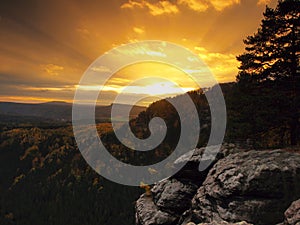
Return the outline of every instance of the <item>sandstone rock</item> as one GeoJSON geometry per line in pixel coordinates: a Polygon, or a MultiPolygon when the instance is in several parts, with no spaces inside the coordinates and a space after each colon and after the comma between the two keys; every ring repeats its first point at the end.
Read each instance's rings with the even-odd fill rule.
{"type": "Polygon", "coordinates": [[[288,207],[291,202],[300,197],[300,155],[279,150],[274,151],[252,151],[230,155],[218,161],[210,171],[205,181],[198,191],[192,202],[193,206],[189,214],[190,221],[196,222],[227,221],[235,222],[236,221],[247,221],[259,225],[266,225],[275,224],[283,221],[284,210],[288,207]]]}
{"type": "Polygon", "coordinates": [[[196,193],[198,187],[194,184],[190,182],[184,183],[175,179],[169,180],[164,180],[160,182],[152,188],[152,198],[145,196],[147,195],[142,195],[139,199],[136,204],[136,224],[141,225],[170,225],[176,224],[180,217],[183,212],[191,207],[191,200],[196,193]]]}
{"type": "MultiPolygon", "coordinates": [[[[205,224],[246,225],[252,223],[256,225],[272,225],[284,221],[284,212],[293,201],[300,198],[300,154],[293,152],[287,152],[283,150],[263,151],[259,151],[239,149],[234,145],[222,147],[221,151],[216,154],[212,150],[210,154],[204,154],[204,148],[189,152],[178,159],[175,164],[186,163],[186,166],[178,173],[172,177],[164,180],[158,183],[151,189],[152,197],[141,196],[136,205],[136,217],[137,225],[188,225],[205,224]],[[210,166],[202,172],[198,170],[200,162],[213,162],[210,166]]],[[[295,202],[286,212],[286,219],[283,224],[288,225],[292,224],[300,225],[298,220],[299,216],[299,206],[295,202]]]]}
{"type": "Polygon", "coordinates": [[[206,148],[197,148],[199,149],[192,150],[178,158],[174,163],[175,168],[176,166],[180,167],[184,165],[181,170],[174,175],[173,178],[181,180],[187,180],[192,181],[195,183],[199,185],[204,181],[209,171],[209,170],[218,159],[219,159],[220,155],[216,152],[215,148],[211,148],[210,151],[205,151],[205,149],[206,148]],[[200,171],[199,170],[199,165],[201,161],[207,165],[209,165],[204,170],[200,171]],[[205,157],[204,154],[205,152],[206,152],[205,157]]]}
{"type": "Polygon", "coordinates": [[[198,187],[194,184],[190,182],[184,183],[175,179],[165,180],[159,183],[152,188],[153,198],[154,202],[159,209],[169,213],[177,215],[181,215],[185,211],[191,207],[191,200],[196,193],[198,187]]]}
{"type": "Polygon", "coordinates": [[[300,199],[298,200],[293,202],[290,207],[286,210],[285,214],[285,218],[284,225],[300,225],[300,199]]]}
{"type": "Polygon", "coordinates": [[[231,154],[250,151],[247,149],[242,149],[233,144],[225,144],[221,146],[211,146],[207,147],[199,148],[192,150],[178,158],[174,163],[175,168],[184,165],[181,170],[174,175],[173,178],[181,180],[188,180],[193,182],[196,184],[201,185],[206,178],[209,171],[216,162],[221,159],[231,154]]]}
{"type": "Polygon", "coordinates": [[[139,199],[136,204],[136,224],[139,225],[171,225],[175,223],[177,219],[178,218],[174,216],[165,212],[161,211],[157,208],[152,200],[152,198],[145,195],[142,195],[139,199]]]}

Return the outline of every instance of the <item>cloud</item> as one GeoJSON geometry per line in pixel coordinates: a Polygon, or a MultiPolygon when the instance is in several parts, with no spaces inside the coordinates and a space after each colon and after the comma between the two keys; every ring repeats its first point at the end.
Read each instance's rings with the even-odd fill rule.
{"type": "Polygon", "coordinates": [[[213,6],[217,11],[221,11],[228,7],[232,6],[233,5],[240,4],[240,0],[210,0],[210,1],[213,6]]]}
{"type": "Polygon", "coordinates": [[[222,53],[210,52],[206,49],[202,47],[195,47],[195,51],[199,56],[209,67],[217,79],[218,81],[223,82],[230,80],[231,80],[237,75],[239,63],[236,59],[236,56],[233,54],[226,54],[222,53]]]}
{"type": "Polygon", "coordinates": [[[129,2],[125,3],[120,7],[123,9],[130,9],[139,8],[148,9],[149,13],[154,16],[159,16],[165,14],[175,14],[179,12],[179,11],[178,7],[174,4],[166,0],[160,1],[159,1],[156,3],[151,3],[145,0],[140,1],[138,0],[129,0],[129,2]]]}
{"type": "MultiPolygon", "coordinates": [[[[212,8],[218,11],[221,11],[230,6],[240,4],[240,0],[177,0],[176,5],[171,2],[167,0],[162,0],[158,1],[155,3],[150,3],[149,1],[145,0],[130,0],[126,3],[125,3],[120,7],[123,9],[127,8],[130,9],[139,8],[148,9],[151,15],[156,16],[166,14],[175,14],[179,13],[179,9],[178,6],[185,6],[194,11],[199,12],[203,12],[209,9],[210,8],[212,8]]],[[[259,2],[268,2],[271,0],[259,0],[259,2]]]]}
{"type": "Polygon", "coordinates": [[[129,2],[125,3],[121,6],[122,9],[129,8],[127,9],[132,9],[136,7],[140,8],[144,8],[145,4],[144,6],[144,2],[140,2],[133,0],[129,0],[129,2]]]}
{"type": "Polygon", "coordinates": [[[50,82],[47,86],[35,84],[30,85],[30,84],[27,85],[19,84],[1,85],[0,97],[0,101],[26,102],[37,102],[58,101],[58,100],[65,101],[72,101],[74,95],[75,85],[59,85],[57,86],[54,84],[51,85],[50,82]]]}
{"type": "Polygon", "coordinates": [[[133,31],[138,34],[142,34],[146,32],[145,31],[143,28],[137,27],[133,27],[133,31]]]}
{"type": "Polygon", "coordinates": [[[195,11],[201,12],[206,11],[209,7],[209,5],[207,1],[205,0],[178,0],[178,4],[184,5],[195,11]]]}
{"type": "Polygon", "coordinates": [[[271,3],[271,0],[258,0],[257,4],[260,5],[267,5],[271,3]]]}
{"type": "Polygon", "coordinates": [[[168,1],[160,1],[156,4],[152,4],[148,2],[145,1],[146,6],[147,6],[150,11],[150,15],[151,14],[155,16],[156,16],[164,14],[175,14],[179,12],[179,10],[176,5],[173,4],[168,1]]]}
{"type": "Polygon", "coordinates": [[[58,74],[65,69],[64,68],[64,67],[58,65],[52,64],[45,64],[41,65],[42,69],[48,74],[54,76],[60,75],[58,74]]]}
{"type": "Polygon", "coordinates": [[[62,87],[24,87],[23,90],[28,91],[45,92],[65,92],[74,91],[75,89],[75,87],[73,86],[66,86],[62,87]]]}

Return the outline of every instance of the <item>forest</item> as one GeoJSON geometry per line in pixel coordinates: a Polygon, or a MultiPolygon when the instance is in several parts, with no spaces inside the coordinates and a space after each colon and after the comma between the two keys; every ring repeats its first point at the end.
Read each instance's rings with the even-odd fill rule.
{"type": "MultiPolygon", "coordinates": [[[[30,225],[34,224],[47,225],[94,225],[98,224],[109,225],[129,225],[134,224],[134,211],[135,201],[144,190],[138,187],[128,187],[116,184],[101,177],[85,162],[76,145],[71,124],[66,122],[59,122],[38,120],[34,118],[8,115],[1,117],[0,130],[0,225],[30,225]]],[[[256,33],[247,37],[244,41],[246,52],[236,57],[240,64],[236,82],[220,84],[226,102],[227,112],[227,128],[224,142],[237,144],[246,148],[261,149],[283,148],[289,146],[299,146],[300,140],[300,72],[299,64],[300,44],[300,2],[296,0],[279,1],[275,8],[266,7],[261,23],[256,33]]],[[[162,143],[154,150],[144,153],[135,152],[122,145],[115,135],[110,123],[98,123],[97,128],[100,137],[109,151],[119,160],[133,164],[147,164],[160,161],[169,155],[177,144],[180,133],[180,119],[174,107],[165,99],[153,103],[144,111],[130,121],[131,130],[138,138],[147,138],[150,134],[148,126],[151,119],[155,117],[160,117],[164,119],[168,129],[167,135],[162,143]]],[[[186,93],[193,101],[196,107],[200,118],[201,130],[197,147],[205,146],[210,134],[210,110],[203,90],[200,89],[186,93]]],[[[176,96],[173,100],[181,102],[182,96],[176,96]]]]}

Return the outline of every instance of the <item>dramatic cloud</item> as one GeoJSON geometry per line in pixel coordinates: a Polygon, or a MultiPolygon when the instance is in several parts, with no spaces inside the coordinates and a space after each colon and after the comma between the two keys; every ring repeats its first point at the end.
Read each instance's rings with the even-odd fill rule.
{"type": "Polygon", "coordinates": [[[167,1],[161,1],[156,4],[152,4],[148,2],[145,2],[147,7],[149,8],[151,14],[155,16],[157,15],[168,14],[175,14],[179,12],[177,6],[167,1]]]}
{"type": "MultiPolygon", "coordinates": [[[[256,31],[261,21],[265,3],[275,8],[278,0],[158,0],[76,1],[63,0],[45,1],[27,0],[25,1],[0,1],[0,101],[13,101],[40,102],[58,100],[72,102],[75,88],[84,73],[94,60],[114,47],[131,42],[135,42],[143,40],[161,40],[178,44],[192,50],[206,62],[220,83],[234,81],[238,71],[235,56],[241,54],[244,50],[243,39],[256,31]]],[[[141,65],[132,66],[117,73],[109,80],[102,97],[103,104],[110,104],[121,89],[137,79],[147,76],[158,75],[170,79],[184,87],[190,89],[195,87],[193,80],[189,80],[186,74],[172,68],[155,65],[141,65]]],[[[164,58],[168,56],[158,49],[152,49],[145,48],[137,51],[126,52],[137,56],[148,55],[164,58]]],[[[155,87],[162,88],[154,83],[137,83],[135,91],[147,86],[149,90],[155,87]]],[[[110,72],[107,65],[92,68],[92,73],[110,72]]],[[[168,86],[164,89],[170,93],[174,92],[172,86],[168,86]]],[[[187,72],[197,72],[187,68],[187,72]]],[[[150,97],[147,104],[154,100],[150,97]]],[[[196,60],[191,57],[191,61],[196,60]]]]}
{"type": "Polygon", "coordinates": [[[195,11],[201,12],[206,11],[209,7],[208,1],[204,0],[178,0],[178,4],[184,5],[195,11]]]}
{"type": "Polygon", "coordinates": [[[218,81],[223,82],[227,80],[231,75],[233,80],[234,78],[238,71],[238,68],[237,68],[239,64],[234,54],[229,54],[210,52],[202,47],[195,47],[195,50],[199,56],[209,67],[215,76],[218,81]]]}
{"type": "MultiPolygon", "coordinates": [[[[130,1],[126,3],[121,6],[121,8],[127,8],[131,9],[138,8],[147,8],[152,15],[157,16],[155,15],[170,14],[174,14],[179,12],[179,10],[178,6],[185,6],[194,11],[200,12],[204,12],[210,8],[214,8],[215,10],[220,11],[224,10],[224,9],[233,5],[240,4],[240,0],[177,0],[177,4],[174,4],[167,0],[159,1],[156,4],[148,2],[150,1],[144,0],[140,1],[136,0],[128,0],[130,1]]],[[[259,0],[265,2],[269,0],[259,0]]]]}
{"type": "Polygon", "coordinates": [[[228,7],[232,6],[233,5],[240,4],[240,0],[210,0],[211,3],[216,10],[221,11],[228,7]]]}
{"type": "Polygon", "coordinates": [[[148,9],[150,14],[154,16],[157,16],[165,14],[175,14],[179,12],[179,10],[176,5],[168,1],[159,1],[156,3],[151,3],[147,1],[144,0],[140,1],[133,0],[129,0],[129,2],[122,5],[121,8],[125,9],[126,8],[132,9],[135,8],[144,8],[148,9]]]}
{"type": "Polygon", "coordinates": [[[129,0],[129,2],[125,3],[120,7],[125,9],[126,8],[132,9],[136,7],[139,8],[144,8],[145,6],[144,1],[140,2],[133,0],[129,0]]]}

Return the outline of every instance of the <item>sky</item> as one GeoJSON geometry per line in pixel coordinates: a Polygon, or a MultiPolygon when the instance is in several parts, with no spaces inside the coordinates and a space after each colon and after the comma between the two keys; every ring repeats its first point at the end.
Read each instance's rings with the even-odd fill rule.
{"type": "MultiPolygon", "coordinates": [[[[262,18],[262,14],[267,4],[273,8],[276,4],[276,0],[110,0],[53,0],[49,1],[29,0],[7,0],[0,3],[0,101],[27,102],[68,101],[72,102],[75,91],[82,76],[87,69],[98,57],[114,48],[124,44],[147,40],[161,40],[177,44],[189,49],[206,63],[218,82],[227,82],[234,81],[238,72],[236,56],[244,52],[243,39],[252,34],[256,31],[262,18]]],[[[168,79],[173,79],[185,91],[191,90],[195,87],[183,72],[168,65],[163,65],[156,63],[143,63],[126,67],[117,72],[102,91],[104,97],[98,101],[102,104],[110,104],[122,89],[138,78],[151,75],[168,79]]],[[[153,100],[155,94],[163,96],[175,95],[177,92],[172,83],[147,79],[143,84],[137,82],[133,86],[126,89],[129,94],[148,97],[147,101],[140,104],[148,104],[153,100]]]]}

